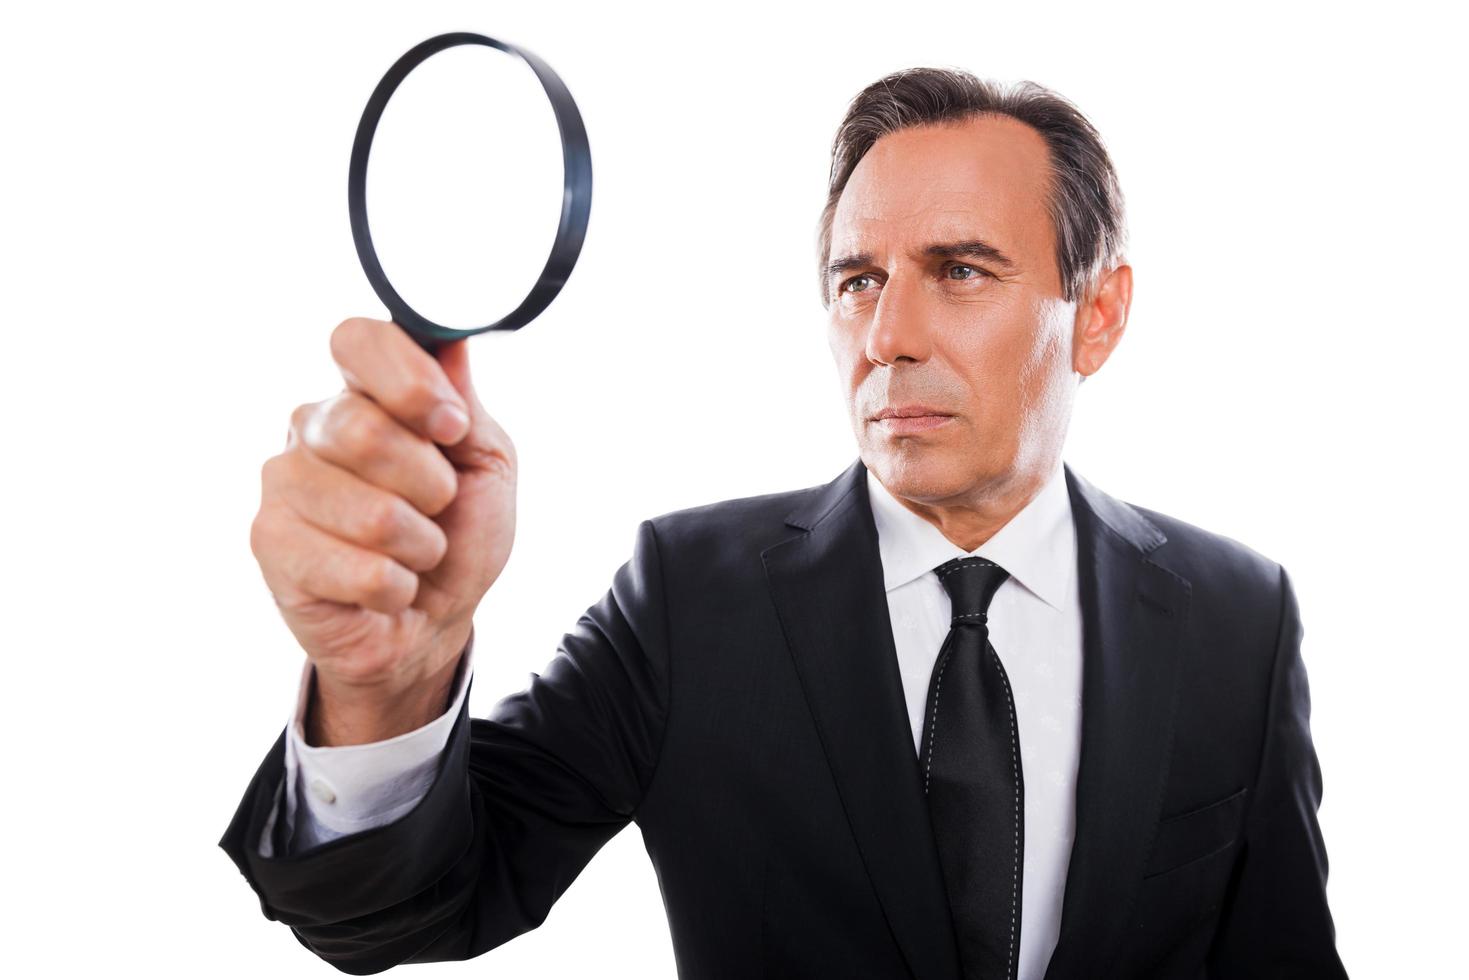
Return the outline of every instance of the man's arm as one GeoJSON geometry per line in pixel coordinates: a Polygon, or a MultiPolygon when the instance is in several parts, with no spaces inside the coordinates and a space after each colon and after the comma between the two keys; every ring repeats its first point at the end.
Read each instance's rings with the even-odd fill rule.
{"type": "Polygon", "coordinates": [[[1209,962],[1210,978],[1346,978],[1346,973],[1335,948],[1335,931],[1326,896],[1328,861],[1317,817],[1323,782],[1309,727],[1310,701],[1307,677],[1300,649],[1303,632],[1297,600],[1285,569],[1280,569],[1281,609],[1262,755],[1244,826],[1243,855],[1224,908],[1209,962]]]}
{"type": "Polygon", "coordinates": [[[563,638],[552,661],[524,690],[501,699],[485,719],[470,718],[464,698],[430,787],[414,808],[390,823],[288,854],[278,838],[274,858],[258,851],[267,816],[283,794],[285,733],[280,736],[255,775],[220,843],[258,894],[264,916],[288,924],[299,941],[342,972],[365,976],[401,963],[469,959],[539,925],[593,855],[633,818],[656,767],[668,710],[670,665],[663,581],[653,524],[640,524],[633,557],[616,571],[612,586],[563,638]]]}

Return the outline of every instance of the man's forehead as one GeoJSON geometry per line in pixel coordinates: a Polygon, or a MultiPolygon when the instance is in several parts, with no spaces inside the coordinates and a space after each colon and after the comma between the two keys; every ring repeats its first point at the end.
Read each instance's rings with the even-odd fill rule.
{"type": "Polygon", "coordinates": [[[966,238],[995,239],[1013,237],[1006,222],[997,219],[995,207],[986,208],[979,200],[970,198],[956,206],[938,206],[899,211],[852,209],[833,225],[832,252],[866,252],[887,247],[902,247],[941,241],[955,241],[966,238]]]}
{"type": "Polygon", "coordinates": [[[833,214],[832,251],[865,251],[877,246],[900,244],[895,238],[929,241],[968,236],[1009,239],[1015,247],[1022,247],[1021,239],[1034,239],[1039,226],[1050,226],[1046,203],[1050,159],[1043,139],[1030,127],[1009,118],[984,117],[955,125],[917,127],[892,133],[877,141],[855,168],[833,214]]]}

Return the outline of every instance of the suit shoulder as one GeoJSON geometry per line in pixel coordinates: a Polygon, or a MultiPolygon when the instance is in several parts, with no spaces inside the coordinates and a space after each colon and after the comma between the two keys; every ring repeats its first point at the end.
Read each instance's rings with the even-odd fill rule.
{"type": "Polygon", "coordinates": [[[648,519],[661,542],[672,548],[701,547],[727,548],[742,542],[760,550],[796,532],[784,520],[806,496],[820,487],[798,489],[730,498],[665,512],[648,519]]]}
{"type": "Polygon", "coordinates": [[[1210,595],[1242,601],[1252,607],[1274,609],[1278,607],[1284,569],[1278,562],[1239,540],[1149,508],[1129,503],[1128,507],[1159,528],[1168,539],[1149,555],[1150,559],[1190,580],[1196,592],[1202,587],[1208,589],[1210,595]]]}
{"type": "Polygon", "coordinates": [[[762,552],[769,547],[803,532],[784,521],[818,487],[730,498],[666,512],[643,521],[652,528],[670,604],[675,608],[694,607],[707,614],[713,604],[738,604],[748,600],[752,583],[764,582],[765,570],[762,552]]]}

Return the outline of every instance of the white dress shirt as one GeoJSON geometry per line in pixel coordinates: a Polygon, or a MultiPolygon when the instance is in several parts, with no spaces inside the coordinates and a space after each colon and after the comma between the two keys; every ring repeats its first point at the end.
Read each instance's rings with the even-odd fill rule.
{"type": "Polygon", "coordinates": [[[1009,679],[1017,715],[1024,787],[1024,854],[1018,980],[1041,980],[1059,935],[1062,902],[1075,827],[1075,787],[1080,751],[1082,620],[1077,582],[1076,537],[1064,472],[1059,462],[1050,479],[1034,498],[977,550],[966,552],[947,539],[937,527],[902,505],[867,471],[867,484],[878,534],[887,600],[916,754],[919,750],[930,678],[950,626],[951,602],[933,569],[952,558],[977,555],[993,561],[1010,572],[991,600],[987,620],[989,636],[1009,679]]]}
{"type": "MultiPolygon", "coordinates": [[[[1060,462],[1038,494],[984,544],[968,553],[944,537],[938,528],[897,501],[868,470],[866,478],[876,528],[894,639],[916,753],[920,750],[928,683],[950,625],[951,602],[933,569],[951,558],[978,555],[994,561],[1010,573],[992,599],[987,620],[990,639],[1006,670],[1016,707],[1025,791],[1021,943],[1016,980],[1041,980],[1056,944],[1075,823],[1074,795],[1080,748],[1082,621],[1077,581],[1076,536],[1063,469],[1060,462]]],[[[304,741],[304,720],[313,665],[304,664],[293,714],[287,726],[284,793],[266,826],[260,853],[271,855],[270,830],[277,812],[291,825],[290,851],[390,822],[407,813],[426,793],[469,684],[474,644],[472,635],[457,676],[453,703],[441,717],[418,729],[381,742],[339,747],[312,747],[304,741]]]]}

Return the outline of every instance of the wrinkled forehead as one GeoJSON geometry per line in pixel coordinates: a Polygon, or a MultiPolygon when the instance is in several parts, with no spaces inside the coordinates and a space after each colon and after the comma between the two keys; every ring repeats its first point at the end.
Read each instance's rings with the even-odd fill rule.
{"type": "Polygon", "coordinates": [[[904,129],[884,136],[860,159],[841,195],[833,215],[831,256],[856,253],[895,254],[936,241],[978,238],[993,243],[1023,265],[1052,261],[1054,236],[1047,208],[1050,157],[1044,139],[1033,128],[1007,117],[982,117],[957,123],[904,129]]]}

